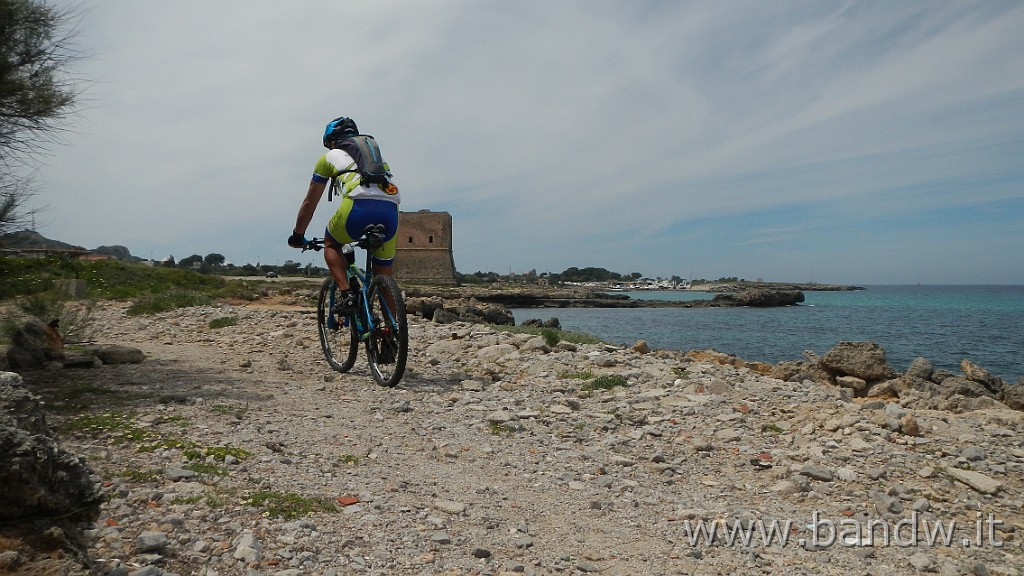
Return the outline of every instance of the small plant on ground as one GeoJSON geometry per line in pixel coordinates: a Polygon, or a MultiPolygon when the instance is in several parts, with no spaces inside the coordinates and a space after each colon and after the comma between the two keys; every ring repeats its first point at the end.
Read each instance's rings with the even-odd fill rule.
{"type": "Polygon", "coordinates": [[[601,375],[587,382],[583,385],[582,390],[609,390],[616,387],[625,386],[628,384],[626,377],[619,375],[601,375]]]}
{"type": "Polygon", "coordinates": [[[196,442],[174,438],[162,438],[157,441],[139,446],[138,451],[143,453],[152,452],[162,449],[176,449],[185,450],[194,449],[199,446],[196,442]]]}
{"type": "Polygon", "coordinates": [[[489,424],[489,429],[491,434],[499,436],[504,435],[510,435],[514,432],[514,428],[506,424],[494,423],[489,424]]]}
{"type": "Polygon", "coordinates": [[[569,372],[562,372],[557,374],[558,378],[567,379],[590,380],[596,377],[592,372],[588,371],[571,371],[569,372]]]}
{"type": "Polygon", "coordinates": [[[227,456],[231,456],[237,459],[242,460],[250,457],[252,453],[243,449],[229,446],[215,446],[217,447],[194,448],[190,448],[183,451],[183,456],[188,460],[202,460],[208,458],[212,458],[218,461],[223,461],[227,456]]]}
{"type": "Polygon", "coordinates": [[[259,491],[244,499],[244,503],[264,510],[266,514],[272,517],[292,520],[304,517],[316,512],[338,512],[338,507],[330,500],[326,498],[307,497],[293,492],[284,493],[271,491],[259,491]]]}
{"type": "Polygon", "coordinates": [[[209,322],[209,328],[214,329],[218,329],[227,327],[234,326],[238,323],[238,316],[226,316],[224,317],[219,317],[214,319],[209,322]]]}
{"type": "Polygon", "coordinates": [[[546,344],[550,347],[554,348],[561,341],[561,337],[558,331],[553,329],[542,329],[541,334],[546,344]]]}
{"type": "Polygon", "coordinates": [[[241,406],[232,406],[225,404],[215,404],[210,407],[210,410],[221,414],[230,415],[240,419],[248,409],[248,404],[241,406]]]}
{"type": "Polygon", "coordinates": [[[154,469],[139,470],[131,469],[121,471],[114,474],[115,477],[122,478],[135,482],[143,483],[146,482],[154,482],[160,479],[162,474],[161,471],[154,469]]]}
{"type": "Polygon", "coordinates": [[[131,414],[116,412],[111,412],[100,414],[87,414],[76,417],[65,423],[62,427],[64,431],[95,436],[109,433],[111,442],[117,444],[132,442],[142,442],[156,439],[157,435],[152,432],[139,427],[135,422],[135,418],[131,414]]]}

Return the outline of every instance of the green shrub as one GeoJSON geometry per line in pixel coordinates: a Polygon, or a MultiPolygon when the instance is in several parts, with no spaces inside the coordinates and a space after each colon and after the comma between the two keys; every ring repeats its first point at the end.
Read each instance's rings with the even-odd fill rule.
{"type": "Polygon", "coordinates": [[[204,293],[213,295],[220,291],[240,297],[244,294],[250,294],[254,291],[248,283],[229,283],[218,276],[203,275],[191,270],[149,266],[112,260],[81,262],[56,256],[44,258],[0,258],[0,299],[31,295],[52,289],[58,279],[82,279],[86,281],[88,297],[98,299],[130,299],[145,295],[174,291],[187,291],[204,293]]]}
{"type": "Polygon", "coordinates": [[[266,491],[260,491],[250,496],[243,501],[247,504],[261,508],[270,516],[283,519],[292,520],[306,516],[314,512],[337,512],[338,508],[333,502],[325,498],[316,498],[306,497],[296,493],[285,493],[266,491]]]}
{"type": "MultiPolygon", "coordinates": [[[[86,342],[92,338],[92,332],[94,301],[85,301],[79,306],[72,307],[67,305],[71,298],[64,292],[50,290],[29,295],[18,299],[16,307],[24,316],[34,318],[47,324],[54,320],[58,321],[58,330],[67,344],[86,342]]],[[[8,339],[19,329],[26,319],[11,316],[5,318],[3,330],[8,339]]]]}
{"type": "Polygon", "coordinates": [[[0,299],[5,299],[34,294],[52,289],[56,279],[64,278],[64,272],[61,268],[61,259],[52,257],[42,258],[14,258],[2,257],[0,261],[0,299]]]}
{"type": "Polygon", "coordinates": [[[582,389],[585,390],[608,390],[620,386],[626,386],[628,382],[624,376],[618,375],[601,375],[585,383],[582,389]]]}
{"type": "Polygon", "coordinates": [[[227,316],[225,317],[219,317],[214,319],[209,322],[209,328],[214,329],[218,329],[233,326],[238,323],[238,316],[227,316]]]}
{"type": "Polygon", "coordinates": [[[554,348],[559,343],[561,339],[560,335],[558,331],[553,329],[542,329],[541,334],[546,344],[550,347],[554,348]]]}

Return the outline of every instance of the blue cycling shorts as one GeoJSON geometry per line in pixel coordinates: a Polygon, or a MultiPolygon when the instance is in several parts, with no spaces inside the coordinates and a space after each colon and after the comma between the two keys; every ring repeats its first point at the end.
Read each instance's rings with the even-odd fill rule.
{"type": "Polygon", "coordinates": [[[326,234],[341,244],[353,242],[361,237],[366,226],[373,224],[383,224],[385,231],[385,243],[372,253],[373,262],[380,265],[388,266],[392,264],[397,248],[397,235],[399,215],[398,205],[391,201],[362,198],[353,199],[346,196],[327,225],[326,234]]]}

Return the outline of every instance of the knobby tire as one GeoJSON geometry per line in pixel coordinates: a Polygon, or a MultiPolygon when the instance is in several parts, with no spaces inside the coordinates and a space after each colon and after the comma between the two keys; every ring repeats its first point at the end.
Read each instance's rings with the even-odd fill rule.
{"type": "Polygon", "coordinates": [[[405,305],[400,289],[396,281],[391,276],[375,276],[367,291],[371,318],[373,319],[374,330],[366,342],[366,348],[371,374],[377,383],[386,387],[395,387],[404,373],[408,352],[408,329],[405,305]]]}
{"type": "Polygon", "coordinates": [[[335,285],[331,279],[326,279],[322,285],[318,296],[317,311],[318,331],[320,341],[326,361],[335,370],[339,372],[347,372],[355,365],[360,342],[358,334],[354,325],[350,318],[346,325],[343,317],[334,315],[333,327],[329,326],[330,310],[331,301],[330,294],[335,285]],[[347,353],[343,360],[341,353],[347,353]]]}

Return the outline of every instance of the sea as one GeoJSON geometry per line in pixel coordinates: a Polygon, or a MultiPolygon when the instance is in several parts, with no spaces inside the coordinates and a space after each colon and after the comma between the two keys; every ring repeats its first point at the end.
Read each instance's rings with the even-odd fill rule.
{"type": "MultiPolygon", "coordinates": [[[[805,301],[797,306],[770,308],[519,308],[511,310],[518,325],[529,319],[558,318],[562,329],[587,333],[610,343],[630,345],[643,338],[653,348],[688,351],[709,348],[747,360],[772,363],[803,359],[805,350],[822,355],[841,341],[874,341],[884,349],[890,366],[902,373],[916,357],[926,358],[936,367],[959,373],[961,360],[966,359],[1013,384],[1024,376],[1024,285],[876,285],[853,291],[804,291],[805,301]]],[[[637,300],[688,300],[713,298],[713,294],[689,291],[619,292],[637,300]]]]}

